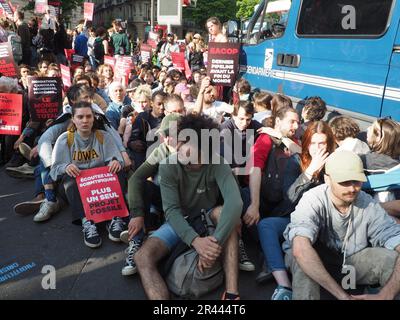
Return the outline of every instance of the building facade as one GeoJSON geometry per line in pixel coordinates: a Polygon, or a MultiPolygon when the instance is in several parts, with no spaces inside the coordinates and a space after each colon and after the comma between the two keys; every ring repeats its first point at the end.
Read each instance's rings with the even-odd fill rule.
{"type": "MultiPolygon", "coordinates": [[[[151,0],[94,0],[95,6],[95,13],[94,24],[98,26],[111,27],[111,22],[115,19],[119,19],[122,21],[127,23],[128,32],[135,38],[133,39],[139,38],[144,39],[146,28],[150,25],[151,17],[151,0]]],[[[154,0],[154,19],[156,15],[156,0],[154,0]]]]}

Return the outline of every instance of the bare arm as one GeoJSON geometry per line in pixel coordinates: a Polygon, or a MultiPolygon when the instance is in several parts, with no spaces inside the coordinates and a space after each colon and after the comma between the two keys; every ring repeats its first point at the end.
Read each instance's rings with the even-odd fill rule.
{"type": "Polygon", "coordinates": [[[312,246],[310,239],[300,236],[296,236],[293,240],[293,255],[299,265],[305,274],[315,281],[337,298],[341,300],[347,300],[351,298],[339,285],[331,276],[325,268],[322,262],[314,248],[312,246]]]}
{"type": "Polygon", "coordinates": [[[195,103],[195,106],[192,112],[195,113],[200,114],[202,113],[204,97],[204,93],[208,86],[210,86],[211,81],[210,77],[205,77],[202,81],[199,91],[199,93],[195,103]]]}
{"type": "Polygon", "coordinates": [[[400,200],[395,200],[393,201],[392,201],[381,203],[380,204],[385,211],[390,215],[395,217],[400,218],[400,200]]]}
{"type": "Polygon", "coordinates": [[[249,183],[251,202],[244,216],[243,217],[243,221],[249,226],[254,225],[252,224],[257,224],[260,218],[259,210],[260,200],[260,194],[262,174],[261,169],[257,167],[253,167],[251,173],[249,177],[249,183]]]}

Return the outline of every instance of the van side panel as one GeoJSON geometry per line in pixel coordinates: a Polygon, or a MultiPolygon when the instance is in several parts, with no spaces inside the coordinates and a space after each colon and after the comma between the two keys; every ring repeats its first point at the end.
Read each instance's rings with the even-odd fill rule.
{"type": "Polygon", "coordinates": [[[382,110],[381,117],[391,116],[394,120],[400,121],[400,34],[399,25],[398,29],[393,52],[391,60],[389,73],[386,84],[383,105],[382,110]]]}
{"type": "Polygon", "coordinates": [[[281,83],[284,94],[302,99],[317,95],[322,97],[328,105],[375,117],[380,117],[385,84],[388,75],[392,49],[396,35],[399,18],[399,6],[397,2],[391,17],[389,27],[384,35],[379,38],[306,38],[297,36],[296,27],[301,0],[293,0],[289,15],[288,25],[282,38],[267,40],[254,46],[244,46],[243,50],[247,55],[248,72],[245,76],[254,87],[269,91],[275,91],[281,83]],[[261,67],[265,51],[269,48],[274,48],[274,61],[272,69],[266,76],[257,76],[248,73],[252,66],[261,67]],[[277,67],[276,62],[278,54],[298,55],[300,59],[300,67],[277,67]]]}

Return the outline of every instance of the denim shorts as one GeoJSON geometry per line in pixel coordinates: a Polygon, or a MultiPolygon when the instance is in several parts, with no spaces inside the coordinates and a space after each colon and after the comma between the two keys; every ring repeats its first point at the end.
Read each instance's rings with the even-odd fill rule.
{"type": "MultiPolygon", "coordinates": [[[[155,237],[160,239],[167,246],[170,251],[178,244],[181,239],[168,222],[166,222],[158,229],[152,233],[149,237],[150,238],[155,237]]],[[[206,216],[211,220],[210,216],[214,208],[212,208],[206,212],[206,216]]]]}

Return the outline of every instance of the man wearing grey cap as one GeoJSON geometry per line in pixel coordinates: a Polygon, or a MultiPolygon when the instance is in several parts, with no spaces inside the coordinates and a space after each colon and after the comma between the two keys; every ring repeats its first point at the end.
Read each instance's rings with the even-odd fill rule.
{"type": "Polygon", "coordinates": [[[320,285],[338,299],[394,299],[400,291],[400,225],[395,222],[373,198],[361,190],[362,183],[366,181],[361,160],[355,153],[348,151],[337,151],[330,156],[325,165],[325,183],[305,193],[291,216],[291,222],[286,229],[284,235],[286,241],[283,245],[286,255],[286,263],[293,275],[293,299],[320,299],[320,285]],[[381,288],[379,293],[355,296],[348,293],[344,289],[354,289],[355,285],[374,285],[378,284],[381,288]],[[343,277],[341,284],[336,281],[343,277]]]}

